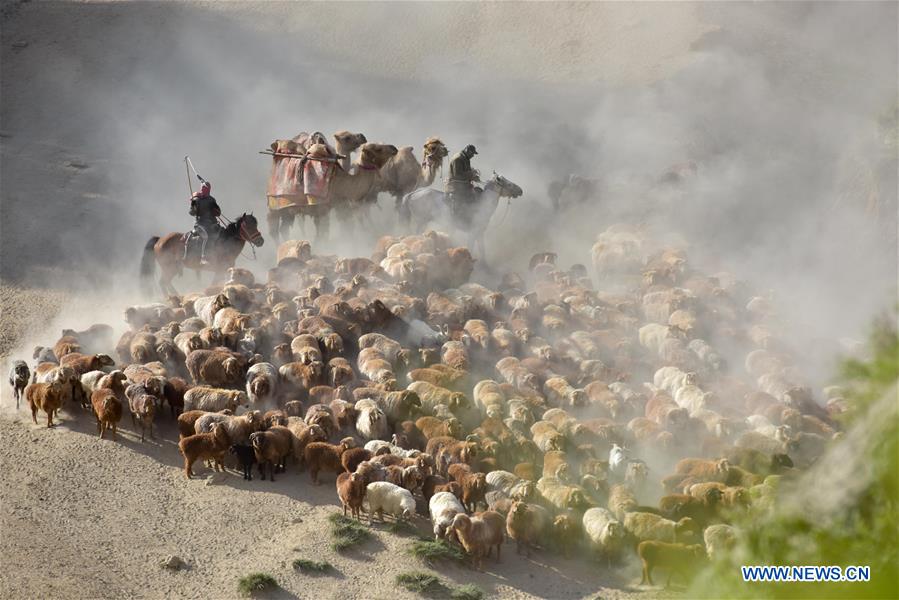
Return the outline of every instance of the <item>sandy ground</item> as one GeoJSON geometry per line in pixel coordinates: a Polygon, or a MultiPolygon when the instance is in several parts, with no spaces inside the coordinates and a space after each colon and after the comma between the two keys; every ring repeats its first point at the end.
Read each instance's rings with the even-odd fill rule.
{"type": "MultiPolygon", "coordinates": [[[[398,573],[427,566],[404,554],[412,538],[390,533],[376,522],[373,539],[356,550],[337,553],[330,549],[327,517],[337,509],[332,476],[323,476],[320,488],[309,484],[307,475],[290,469],[275,482],[245,481],[234,471],[209,486],[210,471],[197,464],[195,480],[185,479],[175,430],[165,418],[157,440],[141,443],[124,420],[119,441],[97,439],[93,419],[86,414],[63,415],[60,426],[52,430],[33,425],[26,414],[5,411],[0,419],[0,461],[6,474],[0,492],[2,511],[0,598],[234,598],[238,577],[258,570],[274,575],[282,589],[274,598],[412,598],[416,596],[394,589],[393,580],[398,573]],[[337,570],[332,576],[307,576],[294,572],[290,563],[298,557],[329,561],[337,570]],[[173,553],[191,565],[185,572],[170,572],[158,564],[173,553]],[[24,458],[29,468],[18,468],[24,458]]],[[[658,591],[639,588],[639,570],[635,565],[609,570],[583,559],[568,560],[539,551],[530,559],[515,555],[514,544],[505,544],[501,563],[488,562],[483,573],[455,565],[437,565],[435,571],[450,584],[474,583],[493,596],[509,598],[593,598],[658,597],[658,591]]],[[[426,516],[415,519],[423,533],[429,532],[426,516]]]]}

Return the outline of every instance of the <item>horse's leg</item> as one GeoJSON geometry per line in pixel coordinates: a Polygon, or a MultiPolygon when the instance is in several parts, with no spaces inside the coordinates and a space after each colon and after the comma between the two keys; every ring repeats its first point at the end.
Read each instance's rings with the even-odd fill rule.
{"type": "Polygon", "coordinates": [[[281,215],[280,229],[280,233],[281,239],[285,241],[290,239],[290,231],[296,217],[292,212],[286,211],[281,215]]]}
{"type": "Polygon", "coordinates": [[[329,235],[330,215],[328,210],[316,210],[314,217],[314,221],[316,229],[316,242],[322,242],[327,241],[329,235]]]}

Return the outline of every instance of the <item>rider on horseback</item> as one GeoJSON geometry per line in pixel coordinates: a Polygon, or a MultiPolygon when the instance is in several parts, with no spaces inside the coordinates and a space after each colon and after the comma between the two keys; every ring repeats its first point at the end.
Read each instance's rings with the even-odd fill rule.
{"type": "Polygon", "coordinates": [[[451,210],[454,217],[465,225],[471,216],[470,206],[475,202],[475,191],[481,191],[473,186],[474,182],[480,181],[478,170],[472,169],[470,161],[477,152],[475,146],[469,144],[453,157],[450,163],[450,174],[447,186],[447,192],[451,210]]]}
{"type": "Polygon", "coordinates": [[[188,234],[185,246],[185,259],[187,258],[188,250],[192,236],[198,236],[202,239],[200,264],[204,265],[208,264],[206,259],[207,247],[210,241],[214,244],[221,230],[216,219],[221,215],[221,210],[214,197],[210,196],[211,184],[207,181],[203,181],[200,191],[194,193],[190,200],[190,207],[189,214],[195,217],[195,224],[192,232],[188,234]]]}

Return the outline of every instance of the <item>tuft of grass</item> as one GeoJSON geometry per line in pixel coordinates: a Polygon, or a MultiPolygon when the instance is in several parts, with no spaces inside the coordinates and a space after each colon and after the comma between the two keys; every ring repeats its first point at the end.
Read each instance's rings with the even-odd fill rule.
{"type": "Polygon", "coordinates": [[[434,595],[443,591],[445,587],[437,577],[429,573],[418,571],[412,571],[397,575],[396,580],[396,584],[412,592],[423,594],[434,595]]]}
{"type": "Polygon", "coordinates": [[[353,519],[344,516],[340,513],[335,513],[330,516],[332,541],[331,546],[335,551],[341,551],[362,543],[370,538],[371,534],[366,527],[359,522],[353,519]]]}
{"type": "Polygon", "coordinates": [[[450,596],[454,600],[482,600],[485,596],[484,591],[474,584],[465,584],[452,590],[450,596]]]}
{"type": "Polygon", "coordinates": [[[257,572],[242,577],[238,582],[238,591],[243,596],[250,596],[256,593],[270,591],[278,587],[277,581],[270,575],[266,573],[257,572]]]}
{"type": "Polygon", "coordinates": [[[316,561],[299,558],[294,560],[292,564],[294,569],[306,572],[318,572],[320,573],[328,571],[334,568],[328,561],[316,561]]]}
{"type": "Polygon", "coordinates": [[[443,540],[435,540],[428,538],[420,538],[412,543],[407,552],[416,558],[429,562],[444,560],[460,562],[464,561],[464,556],[460,548],[450,544],[443,540]]]}

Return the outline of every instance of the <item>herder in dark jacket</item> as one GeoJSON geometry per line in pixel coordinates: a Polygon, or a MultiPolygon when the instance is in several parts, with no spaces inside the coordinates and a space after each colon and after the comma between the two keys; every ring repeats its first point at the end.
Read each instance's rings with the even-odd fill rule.
{"type": "Polygon", "coordinates": [[[475,201],[475,189],[473,183],[479,181],[478,171],[471,167],[471,158],[478,153],[474,145],[468,145],[450,160],[450,173],[447,188],[447,192],[452,212],[455,218],[463,224],[469,224],[472,210],[472,205],[475,201]]]}
{"type": "MultiPolygon", "coordinates": [[[[216,219],[221,215],[221,210],[214,197],[210,196],[211,185],[208,181],[204,181],[200,190],[191,196],[189,214],[195,217],[195,224],[191,235],[198,236],[202,239],[200,264],[204,265],[208,264],[206,255],[209,242],[215,243],[221,230],[216,219]]],[[[190,239],[189,235],[185,248],[185,259],[187,256],[190,239]]]]}

